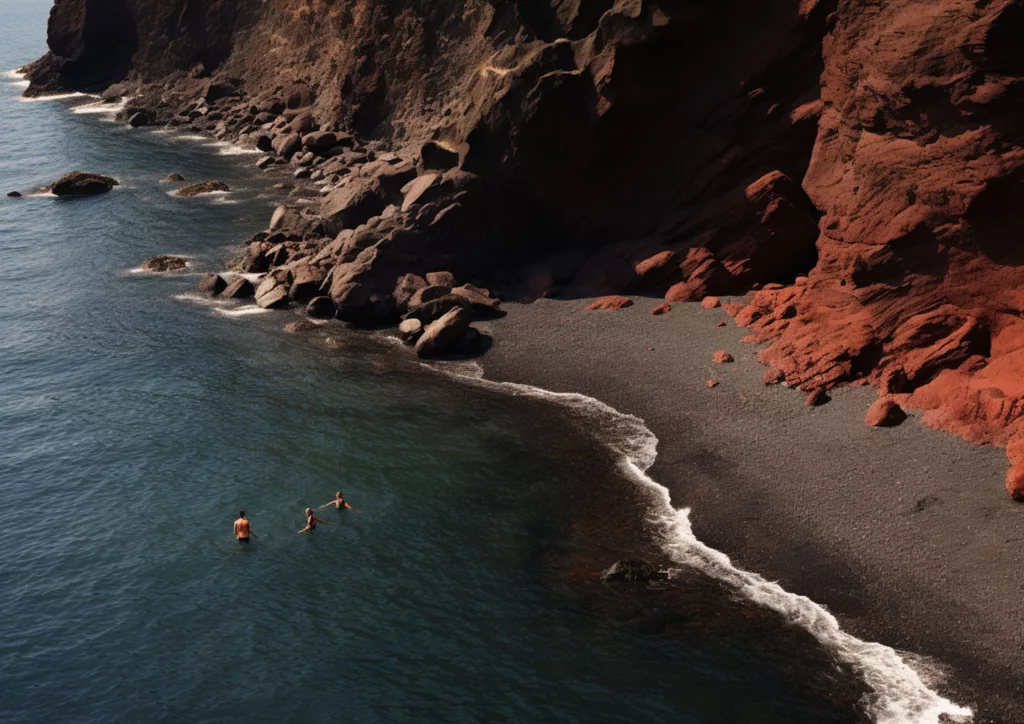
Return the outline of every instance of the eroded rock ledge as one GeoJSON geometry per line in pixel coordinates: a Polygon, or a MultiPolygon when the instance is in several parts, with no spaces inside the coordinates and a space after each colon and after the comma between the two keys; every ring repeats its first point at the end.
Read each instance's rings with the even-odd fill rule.
{"type": "Polygon", "coordinates": [[[1023,2],[935,0],[737,0],[703,4],[665,0],[429,1],[344,0],[326,8],[289,0],[270,5],[250,0],[58,0],[50,17],[49,54],[27,68],[34,94],[75,87],[129,97],[124,120],[187,127],[256,146],[267,153],[263,167],[293,164],[294,174],[322,187],[321,204],[283,209],[268,230],[316,251],[331,300],[393,297],[398,277],[444,269],[504,296],[647,294],[675,302],[756,291],[736,320],[768,347],[760,354],[788,383],[815,392],[844,384],[872,384],[905,406],[925,408],[925,422],[974,440],[1008,446],[1010,494],[1024,498],[1023,257],[1017,250],[1024,205],[1024,147],[1020,138],[1023,2]]]}

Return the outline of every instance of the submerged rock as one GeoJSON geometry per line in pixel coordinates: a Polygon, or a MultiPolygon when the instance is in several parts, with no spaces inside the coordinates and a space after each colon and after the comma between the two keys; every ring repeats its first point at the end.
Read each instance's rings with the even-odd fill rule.
{"type": "Polygon", "coordinates": [[[159,273],[184,271],[187,267],[187,260],[183,257],[171,255],[161,255],[147,258],[142,266],[143,271],[159,273]]]}
{"type": "Polygon", "coordinates": [[[109,191],[120,183],[113,178],[93,173],[75,171],[63,176],[52,184],[50,188],[51,192],[58,196],[84,196],[100,194],[109,191]]]}
{"type": "Polygon", "coordinates": [[[7,197],[10,198],[22,198],[22,194],[17,191],[7,192],[7,197]]]}
{"type": "Polygon", "coordinates": [[[638,559],[619,560],[601,573],[601,580],[610,583],[615,582],[646,583],[667,578],[667,574],[654,565],[646,561],[638,559]]]}
{"type": "Polygon", "coordinates": [[[173,183],[182,183],[186,180],[184,176],[178,173],[169,173],[162,181],[173,183]]]}
{"type": "Polygon", "coordinates": [[[175,195],[181,197],[192,197],[203,194],[217,192],[225,192],[230,191],[230,187],[225,183],[215,180],[205,182],[197,183],[182,187],[175,192],[175,195]]]}

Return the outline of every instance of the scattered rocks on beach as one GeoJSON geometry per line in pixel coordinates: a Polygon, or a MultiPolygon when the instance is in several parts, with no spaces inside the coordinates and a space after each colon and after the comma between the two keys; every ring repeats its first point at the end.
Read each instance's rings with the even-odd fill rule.
{"type": "Polygon", "coordinates": [[[654,316],[661,316],[671,311],[671,306],[667,303],[662,303],[654,308],[651,313],[654,316]]]}
{"type": "Polygon", "coordinates": [[[118,181],[110,177],[92,173],[75,171],[63,176],[51,185],[50,191],[57,196],[70,197],[95,195],[108,192],[119,185],[118,181]]]}
{"type": "Polygon", "coordinates": [[[161,255],[147,258],[141,268],[147,272],[159,273],[176,272],[184,271],[187,267],[187,259],[181,256],[167,255],[161,255]]]}
{"type": "Polygon", "coordinates": [[[617,295],[612,295],[599,298],[585,307],[585,311],[612,311],[632,306],[633,301],[628,297],[617,295]]]}
{"type": "Polygon", "coordinates": [[[174,192],[175,196],[187,198],[209,193],[230,191],[230,187],[225,183],[215,180],[192,184],[183,187],[174,192]]]}
{"type": "Polygon", "coordinates": [[[804,403],[807,407],[815,407],[823,405],[832,400],[824,389],[816,389],[811,391],[806,395],[804,403]]]}
{"type": "Polygon", "coordinates": [[[201,279],[198,286],[200,291],[211,296],[216,296],[225,290],[227,286],[226,281],[219,274],[213,273],[207,273],[201,279]]]}
{"type": "Polygon", "coordinates": [[[722,350],[714,351],[713,358],[714,363],[719,364],[731,363],[735,360],[729,352],[722,350]]]}
{"type": "Polygon", "coordinates": [[[466,310],[457,306],[426,327],[416,343],[415,348],[417,355],[423,358],[433,358],[450,354],[463,340],[470,327],[470,315],[466,310]]]}
{"type": "Polygon", "coordinates": [[[706,381],[706,386],[709,390],[719,386],[720,382],[715,379],[710,379],[706,381]]]}
{"type": "Polygon", "coordinates": [[[715,296],[707,296],[701,301],[700,306],[706,309],[714,309],[720,307],[721,303],[719,298],[715,296]]]}
{"type": "Polygon", "coordinates": [[[907,415],[899,405],[893,400],[886,398],[880,398],[873,403],[867,411],[865,418],[865,423],[870,426],[879,427],[889,427],[898,425],[906,419],[907,415]]]}
{"type": "Polygon", "coordinates": [[[785,380],[785,374],[780,370],[776,368],[770,367],[762,374],[762,380],[765,385],[773,385],[783,383],[785,380]]]}

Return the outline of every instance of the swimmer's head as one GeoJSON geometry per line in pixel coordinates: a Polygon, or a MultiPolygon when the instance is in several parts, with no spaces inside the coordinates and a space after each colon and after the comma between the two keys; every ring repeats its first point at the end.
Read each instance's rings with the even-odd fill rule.
{"type": "Polygon", "coordinates": [[[243,510],[239,512],[239,516],[240,518],[244,518],[245,516],[245,511],[243,510]]]}
{"type": "Polygon", "coordinates": [[[312,514],[312,509],[307,507],[305,510],[306,515],[308,516],[312,514]]]}

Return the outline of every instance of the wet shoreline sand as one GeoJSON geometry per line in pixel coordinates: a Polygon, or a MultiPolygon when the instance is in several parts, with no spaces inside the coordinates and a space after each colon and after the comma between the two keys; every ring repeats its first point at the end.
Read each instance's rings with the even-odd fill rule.
{"type": "Polygon", "coordinates": [[[658,301],[639,298],[634,306],[615,312],[582,312],[585,301],[541,301],[531,305],[505,305],[509,316],[486,324],[497,341],[483,362],[488,378],[589,395],[643,419],[659,439],[658,459],[648,474],[671,491],[673,505],[690,507],[694,532],[701,541],[731,556],[736,566],[756,572],[827,607],[852,635],[935,660],[948,676],[935,683],[941,693],[976,710],[975,722],[1024,722],[1015,705],[1024,698],[1019,672],[1024,661],[1024,617],[1018,605],[1024,586],[1015,564],[1023,509],[1007,500],[1002,484],[1006,458],[1001,450],[974,447],[950,436],[923,428],[915,416],[893,429],[869,428],[862,420],[875,392],[860,388],[837,391],[828,405],[807,409],[800,392],[763,385],[755,347],[740,343],[744,330],[714,326],[728,317],[721,311],[680,304],[662,318],[649,314],[658,301]],[[716,349],[729,350],[736,363],[716,366],[711,358],[716,349]],[[710,378],[720,382],[713,390],[705,385],[710,378]]]}

